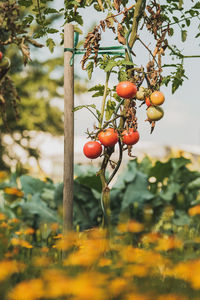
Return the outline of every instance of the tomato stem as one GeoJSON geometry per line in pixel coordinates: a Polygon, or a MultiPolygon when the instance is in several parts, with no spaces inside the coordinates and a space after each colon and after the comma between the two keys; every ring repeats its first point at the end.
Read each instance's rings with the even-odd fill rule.
{"type": "Polygon", "coordinates": [[[102,126],[102,124],[104,116],[105,109],[106,103],[106,99],[107,95],[108,85],[110,74],[110,72],[106,72],[106,79],[104,88],[104,92],[102,101],[101,112],[99,123],[99,128],[103,127],[102,126]]]}

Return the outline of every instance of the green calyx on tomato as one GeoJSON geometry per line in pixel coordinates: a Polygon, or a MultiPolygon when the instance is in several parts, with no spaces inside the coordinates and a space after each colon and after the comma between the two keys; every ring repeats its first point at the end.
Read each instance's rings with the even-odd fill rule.
{"type": "Polygon", "coordinates": [[[85,144],[83,148],[83,152],[85,156],[91,159],[94,159],[100,156],[102,152],[102,147],[100,143],[96,141],[90,141],[86,143],[85,144]]]}
{"type": "Polygon", "coordinates": [[[122,142],[127,145],[132,145],[136,144],[139,140],[140,136],[138,131],[133,128],[129,128],[128,130],[124,130],[122,133],[122,142]]]}
{"type": "Polygon", "coordinates": [[[100,132],[98,136],[98,138],[101,143],[102,144],[107,147],[113,147],[118,141],[118,137],[119,139],[117,131],[112,128],[109,128],[105,130],[100,132]]]}
{"type": "Polygon", "coordinates": [[[164,115],[164,112],[162,108],[161,107],[151,106],[149,108],[148,106],[147,112],[147,116],[149,120],[153,121],[157,121],[161,119],[164,115]]]}
{"type": "Polygon", "coordinates": [[[137,88],[135,84],[129,81],[123,81],[119,83],[116,88],[116,91],[119,97],[121,97],[125,99],[130,99],[134,97],[135,97],[135,96],[137,92],[137,88]]]}

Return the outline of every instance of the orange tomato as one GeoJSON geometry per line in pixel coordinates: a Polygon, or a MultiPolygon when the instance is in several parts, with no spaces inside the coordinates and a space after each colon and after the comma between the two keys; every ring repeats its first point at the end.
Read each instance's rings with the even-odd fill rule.
{"type": "Polygon", "coordinates": [[[159,91],[155,91],[151,94],[150,99],[152,104],[156,106],[158,106],[162,104],[163,104],[164,100],[165,102],[165,97],[163,93],[159,91]]]}

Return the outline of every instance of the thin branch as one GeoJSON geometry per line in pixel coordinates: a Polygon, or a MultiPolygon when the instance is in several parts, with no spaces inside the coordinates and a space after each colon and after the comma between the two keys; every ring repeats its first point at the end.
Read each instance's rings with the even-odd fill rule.
{"type": "Polygon", "coordinates": [[[148,47],[139,37],[138,35],[137,37],[137,41],[138,39],[141,43],[149,52],[154,59],[158,67],[159,67],[157,60],[156,61],[155,57],[151,51],[148,47]]]}
{"type": "Polygon", "coordinates": [[[110,18],[116,18],[114,17],[118,16],[122,14],[126,14],[125,13],[130,10],[137,5],[135,4],[133,5],[128,8],[127,8],[123,11],[115,15],[108,16],[105,20],[109,19],[110,18]]]}
{"type": "Polygon", "coordinates": [[[199,17],[199,15],[194,15],[196,16],[187,17],[189,18],[180,19],[179,21],[171,23],[169,23],[166,25],[160,27],[159,29],[162,29],[172,25],[178,24],[186,20],[189,20],[196,17],[199,17]]]}

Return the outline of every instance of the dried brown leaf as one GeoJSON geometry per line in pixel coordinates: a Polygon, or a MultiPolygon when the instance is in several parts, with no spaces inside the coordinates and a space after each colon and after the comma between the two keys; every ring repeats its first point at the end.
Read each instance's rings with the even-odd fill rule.
{"type": "Polygon", "coordinates": [[[120,12],[120,10],[121,0],[114,0],[113,4],[115,9],[119,12],[120,12]]]}

